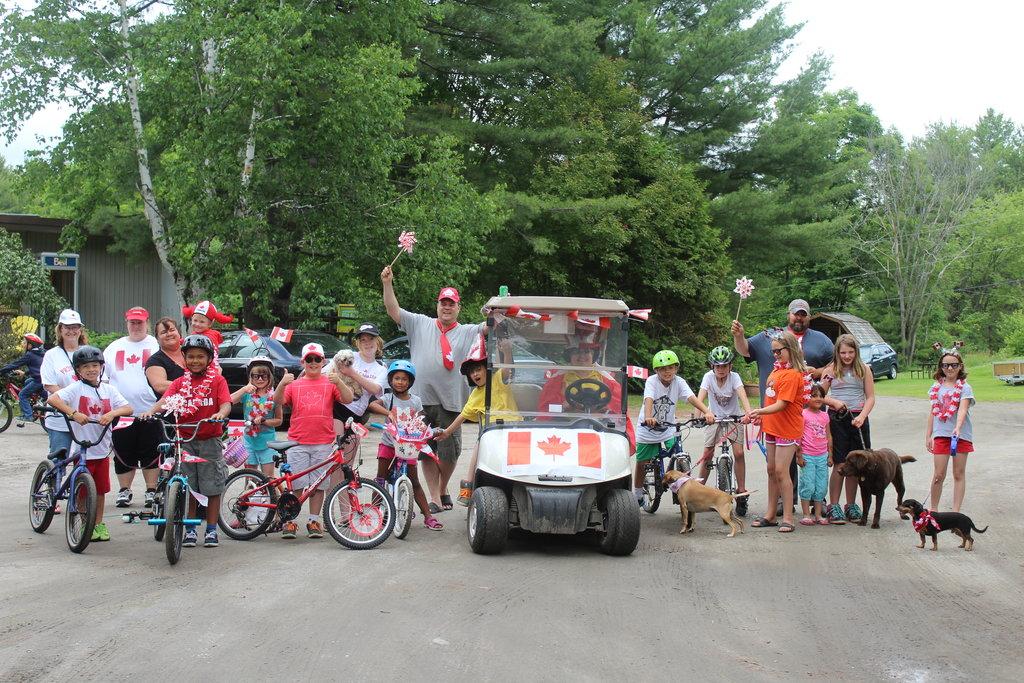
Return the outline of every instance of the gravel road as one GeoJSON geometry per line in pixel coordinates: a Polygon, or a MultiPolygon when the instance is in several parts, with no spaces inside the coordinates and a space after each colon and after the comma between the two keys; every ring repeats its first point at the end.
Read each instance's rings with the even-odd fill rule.
{"type": "MultiPolygon", "coordinates": [[[[237,679],[578,680],[638,679],[675,680],[1019,680],[1018,648],[1024,635],[1024,528],[1011,509],[1015,489],[1004,482],[1024,481],[1024,404],[986,405],[973,410],[978,452],[970,456],[965,512],[989,532],[976,536],[975,552],[965,553],[951,534],[941,534],[938,553],[916,549],[917,535],[894,511],[895,493],[889,489],[879,531],[857,526],[799,528],[791,535],[749,528],[734,540],[712,514],[699,515],[695,533],[680,537],[678,509],[664,501],[657,515],[644,515],[640,547],[628,558],[603,557],[588,538],[518,538],[501,557],[474,556],[467,547],[464,509],[443,513],[444,531],[427,531],[417,519],[407,540],[390,539],[374,552],[348,551],[330,539],[286,541],[274,535],[246,543],[223,540],[218,549],[185,549],[180,564],[171,568],[147,526],[122,524],[109,496],[107,516],[113,539],[73,556],[66,547],[60,516],[45,535],[34,534],[28,525],[26,496],[32,470],[44,453],[46,440],[39,428],[10,429],[0,436],[0,680],[82,679],[228,680],[237,679]]],[[[923,448],[924,399],[881,398],[871,423],[875,443],[922,459],[905,467],[910,496],[924,500],[933,466],[923,448]]],[[[763,457],[755,450],[751,462],[752,515],[765,507],[763,457]]],[[[366,444],[364,473],[370,473],[375,446],[366,444]]],[[[143,491],[139,476],[134,496],[138,507],[143,491]]],[[[699,450],[699,435],[693,434],[686,445],[699,450]]]]}

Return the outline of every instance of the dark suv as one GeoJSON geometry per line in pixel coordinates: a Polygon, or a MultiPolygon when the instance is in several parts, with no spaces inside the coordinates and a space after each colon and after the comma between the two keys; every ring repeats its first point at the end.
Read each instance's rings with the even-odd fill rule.
{"type": "Polygon", "coordinates": [[[873,376],[877,378],[884,376],[894,380],[897,378],[898,366],[896,353],[888,344],[882,343],[864,344],[860,346],[860,357],[871,369],[873,376]]]}

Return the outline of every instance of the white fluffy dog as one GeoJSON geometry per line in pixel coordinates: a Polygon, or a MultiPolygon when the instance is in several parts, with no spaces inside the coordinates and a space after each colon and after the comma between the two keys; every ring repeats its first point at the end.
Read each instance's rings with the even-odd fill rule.
{"type": "Polygon", "coordinates": [[[330,372],[341,377],[342,381],[352,390],[353,394],[356,399],[362,395],[363,391],[362,387],[352,378],[341,373],[342,366],[352,366],[355,358],[353,350],[343,349],[336,353],[331,362],[330,372]]]}

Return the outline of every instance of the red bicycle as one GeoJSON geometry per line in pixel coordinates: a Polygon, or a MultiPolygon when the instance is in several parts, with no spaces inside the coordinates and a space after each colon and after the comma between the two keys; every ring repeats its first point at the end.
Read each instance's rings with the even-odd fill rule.
{"type": "MultiPolygon", "coordinates": [[[[11,424],[14,416],[15,411],[19,405],[19,398],[20,388],[6,375],[2,377],[5,384],[5,391],[0,394],[0,433],[4,432],[11,424]]],[[[32,398],[42,399],[46,399],[46,393],[44,389],[35,394],[32,398]]],[[[34,409],[34,419],[38,420],[42,418],[42,413],[34,409]]],[[[18,425],[19,427],[23,427],[26,416],[22,415],[18,425]]]]}
{"type": "Polygon", "coordinates": [[[235,540],[251,540],[261,534],[280,529],[282,524],[299,516],[303,504],[322,482],[340,469],[345,479],[325,495],[322,514],[326,528],[336,541],[350,549],[371,549],[383,543],[393,532],[396,514],[394,502],[385,488],[371,480],[361,480],[357,470],[350,465],[357,458],[361,436],[357,430],[364,430],[360,424],[353,428],[350,420],[341,436],[337,437],[335,451],[325,460],[297,473],[292,472],[286,456],[287,450],[297,445],[296,441],[273,441],[267,445],[280,453],[273,458],[282,475],[271,479],[256,469],[240,469],[229,475],[221,500],[219,527],[229,537],[235,540]],[[294,493],[292,481],[322,469],[315,481],[298,494],[294,493]]]}

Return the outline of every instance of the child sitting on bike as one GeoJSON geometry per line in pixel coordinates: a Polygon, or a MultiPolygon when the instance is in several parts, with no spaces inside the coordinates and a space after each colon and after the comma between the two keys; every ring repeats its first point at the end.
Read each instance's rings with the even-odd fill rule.
{"type": "MultiPolygon", "coordinates": [[[[388,369],[387,379],[390,390],[385,392],[383,399],[373,400],[368,408],[371,412],[387,416],[388,421],[400,426],[411,421],[423,412],[423,406],[420,398],[409,391],[414,383],[416,375],[415,367],[410,361],[396,360],[391,363],[388,369]]],[[[412,482],[415,500],[424,518],[424,524],[428,529],[437,530],[443,529],[443,525],[434,517],[429,507],[426,496],[419,481],[417,470],[417,459],[406,458],[407,474],[412,482]]],[[[383,484],[395,458],[401,457],[396,451],[395,438],[385,430],[378,448],[377,482],[383,484]]]]}
{"type": "MultiPolygon", "coordinates": [[[[484,339],[482,335],[461,365],[461,371],[466,377],[468,383],[473,389],[459,416],[436,439],[445,440],[466,421],[481,422],[485,408],[486,382],[487,372],[484,339]]],[[[501,419],[507,422],[515,422],[521,419],[517,413],[518,409],[515,399],[507,383],[512,372],[511,368],[505,368],[492,375],[490,408],[496,419],[501,419]]],[[[475,472],[478,460],[479,443],[476,443],[469,465],[468,478],[461,481],[458,503],[464,506],[469,506],[475,482],[475,472]]],[[[500,363],[508,365],[513,363],[511,340],[505,339],[498,343],[500,363]]]]}
{"type": "Polygon", "coordinates": [[[642,406],[638,418],[636,433],[636,465],[634,483],[634,492],[639,503],[644,499],[644,463],[658,456],[662,442],[670,450],[678,437],[666,438],[664,423],[675,423],[676,404],[683,399],[700,411],[709,425],[715,421],[715,415],[692,391],[686,381],[677,376],[679,365],[679,358],[672,350],[661,350],[655,354],[652,365],[655,372],[646,380],[642,406]]]}
{"type": "MultiPolygon", "coordinates": [[[[214,346],[207,336],[193,334],[186,337],[181,348],[188,371],[171,383],[159,401],[143,417],[148,418],[170,406],[179,424],[192,424],[204,419],[226,420],[231,408],[231,396],[226,381],[214,366],[214,346]]],[[[228,471],[224,457],[221,439],[224,429],[223,423],[204,423],[197,428],[181,427],[182,436],[190,437],[196,428],[194,440],[181,443],[182,451],[198,458],[203,458],[203,462],[182,463],[181,469],[192,491],[207,497],[204,547],[218,547],[217,523],[220,507],[220,497],[225,487],[228,471]]],[[[189,527],[185,533],[182,546],[195,548],[198,539],[195,527],[189,527]]],[[[188,517],[194,517],[197,509],[197,500],[191,495],[188,502],[188,517]]]]}
{"type": "MultiPolygon", "coordinates": [[[[103,520],[105,496],[110,490],[110,465],[109,456],[112,449],[112,437],[109,430],[104,431],[104,427],[120,417],[132,415],[132,408],[125,398],[110,383],[100,383],[104,365],[104,355],[97,347],[83,346],[73,353],[72,364],[78,380],[49,396],[46,403],[70,418],[72,433],[77,441],[98,442],[86,452],[86,466],[94,480],[97,494],[96,521],[90,541],[110,541],[109,531],[103,520]]],[[[72,449],[81,449],[75,443],[72,449]]]]}
{"type": "Polygon", "coordinates": [[[267,356],[256,356],[247,363],[248,383],[230,395],[233,404],[241,402],[245,424],[243,443],[248,454],[246,465],[259,469],[270,478],[274,476],[274,451],[266,445],[276,437],[276,427],[283,421],[275,416],[273,396],[275,383],[273,361],[267,356]]]}
{"type": "MultiPolygon", "coordinates": [[[[274,394],[275,419],[283,419],[283,406],[290,405],[291,411],[288,438],[299,443],[288,451],[287,458],[293,472],[301,472],[328,459],[334,452],[336,438],[333,413],[335,403],[350,403],[355,399],[352,390],[343,383],[340,375],[327,375],[322,372],[325,361],[325,351],[319,343],[307,343],[302,349],[300,358],[303,366],[302,374],[297,380],[290,372],[284,375],[274,394]]],[[[306,527],[308,539],[323,539],[322,511],[325,492],[330,479],[325,479],[309,496],[309,515],[306,527]]],[[[316,471],[294,479],[295,494],[299,496],[317,480],[316,471]]],[[[282,538],[295,539],[298,526],[292,519],[283,524],[282,538]]]]}
{"type": "Polygon", "coordinates": [[[28,377],[18,395],[19,404],[22,421],[34,421],[31,400],[37,394],[44,398],[47,396],[41,380],[40,369],[44,357],[43,340],[33,333],[28,333],[23,336],[23,346],[24,354],[0,369],[0,375],[11,374],[17,377],[22,377],[27,373],[19,369],[26,366],[28,377]]]}
{"type": "MultiPolygon", "coordinates": [[[[751,409],[742,380],[738,373],[732,371],[733,352],[727,346],[717,346],[708,354],[710,369],[703,377],[698,394],[698,401],[707,401],[713,413],[720,419],[743,414],[745,420],[751,409]]],[[[735,465],[734,469],[738,494],[745,491],[744,425],[740,424],[712,424],[705,428],[704,450],[701,461],[700,476],[702,480],[708,476],[710,460],[713,456],[716,445],[726,440],[731,443],[735,465]]],[[[747,496],[736,499],[736,514],[745,517],[747,510],[747,496]]]]}

